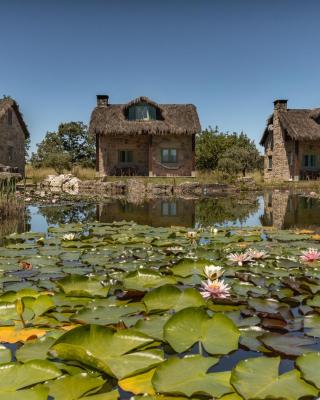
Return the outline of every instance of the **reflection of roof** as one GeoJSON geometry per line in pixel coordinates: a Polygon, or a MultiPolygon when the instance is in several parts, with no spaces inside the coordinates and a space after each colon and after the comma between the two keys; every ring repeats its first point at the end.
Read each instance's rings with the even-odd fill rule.
{"type": "Polygon", "coordinates": [[[98,105],[92,113],[89,130],[90,134],[121,135],[135,135],[139,134],[162,135],[170,134],[179,135],[186,135],[199,133],[201,128],[196,108],[193,104],[158,104],[145,97],[140,97],[126,104],[112,104],[98,105]],[[131,105],[146,103],[156,108],[157,114],[157,120],[140,121],[128,119],[128,109],[131,105]]]}
{"type": "MultiPolygon", "coordinates": [[[[278,111],[281,126],[285,129],[290,137],[296,140],[320,140],[320,108],[315,109],[291,109],[278,111]]],[[[272,123],[273,115],[267,120],[267,126],[265,130],[261,139],[260,144],[263,145],[267,136],[268,132],[268,125],[272,123]]]]}
{"type": "Polygon", "coordinates": [[[0,99],[0,119],[5,115],[8,110],[8,109],[12,108],[15,112],[21,126],[24,132],[26,138],[29,138],[30,135],[27,127],[23,119],[23,117],[19,109],[19,107],[16,101],[10,98],[3,98],[5,99],[0,99]]]}

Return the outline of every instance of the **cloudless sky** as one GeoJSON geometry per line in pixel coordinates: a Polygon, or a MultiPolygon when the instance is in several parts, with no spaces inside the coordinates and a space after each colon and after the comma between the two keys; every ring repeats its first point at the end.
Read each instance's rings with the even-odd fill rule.
{"type": "Polygon", "coordinates": [[[90,114],[96,102],[95,94],[109,94],[112,103],[124,103],[142,94],[160,103],[193,103],[197,106],[202,127],[218,125],[222,131],[243,131],[258,142],[268,116],[272,111],[274,98],[288,98],[290,108],[305,108],[320,107],[320,0],[314,0],[0,0],[0,95],[10,95],[18,101],[31,133],[33,150],[48,130],[55,130],[61,121],[80,121],[89,122],[90,114]]]}

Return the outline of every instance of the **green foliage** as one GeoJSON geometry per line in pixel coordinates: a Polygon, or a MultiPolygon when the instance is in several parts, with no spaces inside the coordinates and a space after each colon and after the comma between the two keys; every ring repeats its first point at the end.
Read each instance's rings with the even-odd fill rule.
{"type": "Polygon", "coordinates": [[[60,124],[57,132],[48,132],[42,142],[38,144],[36,153],[32,153],[31,162],[32,166],[37,168],[44,167],[52,167],[59,173],[63,172],[64,169],[70,169],[71,166],[79,165],[85,167],[93,167],[95,163],[95,144],[93,139],[88,135],[87,126],[80,122],[69,122],[60,124]]]}
{"type": "Polygon", "coordinates": [[[210,127],[197,136],[196,141],[196,165],[199,170],[213,170],[217,169],[230,174],[236,174],[240,172],[244,175],[248,171],[258,168],[260,159],[259,153],[253,141],[244,133],[227,133],[219,132],[218,127],[214,129],[210,127]]]}

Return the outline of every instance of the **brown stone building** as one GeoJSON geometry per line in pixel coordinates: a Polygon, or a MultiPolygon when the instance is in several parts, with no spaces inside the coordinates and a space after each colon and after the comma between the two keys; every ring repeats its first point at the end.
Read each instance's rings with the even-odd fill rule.
{"type": "Polygon", "coordinates": [[[190,176],[195,174],[195,134],[199,133],[201,129],[195,105],[189,104],[158,104],[145,97],[140,97],[126,104],[110,104],[107,95],[97,95],[97,105],[91,116],[89,133],[96,136],[97,161],[96,170],[100,176],[113,175],[169,176],[190,176]]]}
{"type": "Polygon", "coordinates": [[[12,168],[12,170],[24,174],[25,164],[25,141],[29,136],[28,130],[16,101],[10,98],[0,99],[0,169],[5,170],[7,166],[12,168]]]}
{"type": "Polygon", "coordinates": [[[287,109],[287,100],[276,100],[274,103],[274,111],[267,121],[267,126],[263,134],[260,144],[265,147],[264,172],[264,179],[267,181],[282,181],[306,179],[318,179],[320,176],[320,108],[314,109],[287,109]]]}

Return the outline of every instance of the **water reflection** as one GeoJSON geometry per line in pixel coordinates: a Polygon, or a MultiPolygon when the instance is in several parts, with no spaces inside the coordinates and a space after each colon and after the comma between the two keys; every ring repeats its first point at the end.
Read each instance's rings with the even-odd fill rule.
{"type": "Polygon", "coordinates": [[[272,226],[279,229],[300,228],[320,228],[320,201],[316,198],[308,196],[295,194],[291,194],[287,191],[271,191],[264,193],[264,213],[261,217],[261,224],[264,226],[272,226]]]}
{"type": "Polygon", "coordinates": [[[9,200],[9,202],[0,201],[0,237],[8,235],[14,232],[21,233],[29,229],[29,224],[30,216],[28,212],[25,208],[23,203],[18,201],[13,200],[9,200]]]}
{"type": "Polygon", "coordinates": [[[249,193],[223,197],[199,199],[154,199],[141,204],[130,203],[123,200],[104,201],[98,204],[81,202],[73,203],[21,207],[19,212],[14,213],[5,218],[0,214],[1,221],[0,226],[0,237],[15,232],[21,232],[25,230],[45,231],[48,226],[75,222],[92,222],[98,220],[102,222],[110,222],[123,220],[134,221],[140,224],[155,226],[168,226],[177,225],[191,227],[220,225],[227,226],[235,225],[240,226],[273,226],[279,229],[286,229],[296,227],[320,227],[320,201],[316,199],[283,191],[271,191],[261,194],[249,193]]]}

